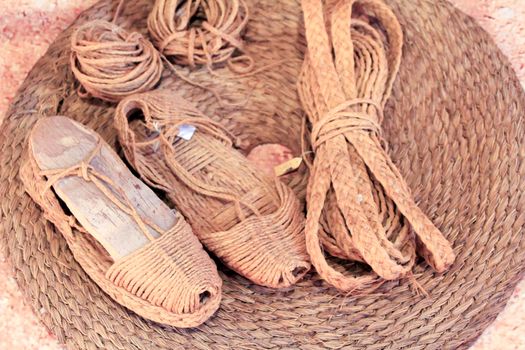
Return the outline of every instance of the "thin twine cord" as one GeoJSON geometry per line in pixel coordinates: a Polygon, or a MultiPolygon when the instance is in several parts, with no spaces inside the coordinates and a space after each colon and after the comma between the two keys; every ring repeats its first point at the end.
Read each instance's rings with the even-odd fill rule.
{"type": "Polygon", "coordinates": [[[120,0],[115,11],[112,21],[113,24],[117,24],[116,23],[121,14],[123,9],[123,5],[125,0],[120,0]]]}
{"type": "Polygon", "coordinates": [[[189,84],[202,90],[210,92],[217,101],[220,107],[226,107],[231,105],[225,102],[221,95],[217,91],[217,90],[211,87],[202,84],[195,81],[190,78],[185,76],[180,72],[177,69],[169,60],[165,55],[161,54],[161,57],[171,71],[179,78],[189,84]]]}
{"type": "Polygon", "coordinates": [[[326,3],[320,0],[302,0],[307,46],[307,51],[298,83],[298,91],[304,108],[312,125],[311,142],[315,154],[307,191],[307,207],[306,234],[307,248],[313,264],[322,278],[341,290],[356,291],[367,289],[371,282],[362,276],[347,276],[335,270],[326,260],[323,247],[331,254],[343,258],[368,263],[376,275],[385,280],[399,279],[411,274],[417,250],[437,272],[444,272],[456,258],[450,244],[415,203],[405,182],[386,152],[380,126],[383,119],[383,108],[389,97],[400,64],[402,48],[402,30],[394,14],[381,0],[344,0],[326,3]],[[355,3],[366,13],[365,19],[351,17],[355,3]],[[328,231],[323,229],[326,224],[328,231]]]}

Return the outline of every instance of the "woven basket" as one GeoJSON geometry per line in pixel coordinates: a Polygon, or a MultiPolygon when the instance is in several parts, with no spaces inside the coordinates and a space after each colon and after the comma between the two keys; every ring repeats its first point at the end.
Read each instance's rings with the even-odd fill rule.
{"type": "MultiPolygon", "coordinates": [[[[69,29],[62,34],[35,66],[18,93],[0,130],[1,245],[14,266],[16,279],[35,309],[45,309],[41,319],[69,348],[90,349],[176,349],[180,348],[217,349],[327,348],[334,349],[463,349],[473,342],[504,306],[525,269],[525,240],[522,234],[525,221],[525,153],[523,117],[525,113],[525,97],[509,64],[486,34],[472,20],[440,0],[388,0],[405,30],[405,45],[401,71],[385,113],[383,127],[393,160],[404,174],[420,206],[452,242],[458,257],[450,272],[437,276],[422,262],[415,269],[416,279],[430,293],[429,297],[415,295],[407,281],[386,283],[375,295],[343,297],[312,273],[294,289],[274,291],[252,285],[246,280],[223,268],[224,296],[219,312],[198,329],[184,330],[168,327],[142,319],[114,302],[91,281],[75,261],[62,236],[42,217],[41,212],[24,191],[18,176],[21,155],[29,130],[39,117],[57,114],[67,115],[95,129],[112,145],[116,145],[112,118],[114,106],[99,101],[79,99],[69,65],[69,29]]],[[[251,18],[246,35],[248,51],[259,67],[282,59],[282,64],[253,77],[235,80],[226,70],[218,70],[216,77],[202,69],[191,74],[192,79],[214,87],[225,97],[238,101],[249,98],[243,107],[234,111],[218,107],[211,94],[173,79],[166,71],[162,84],[182,92],[242,138],[242,147],[246,152],[260,143],[280,142],[299,154],[302,114],[296,93],[295,82],[304,50],[300,7],[297,1],[250,0],[251,18]]],[[[121,25],[145,32],[145,21],[152,2],[139,0],[126,2],[121,25]]],[[[104,0],[80,16],[74,26],[94,18],[110,19],[117,4],[104,0]]],[[[300,170],[289,181],[303,199],[306,174],[300,170]]]]}

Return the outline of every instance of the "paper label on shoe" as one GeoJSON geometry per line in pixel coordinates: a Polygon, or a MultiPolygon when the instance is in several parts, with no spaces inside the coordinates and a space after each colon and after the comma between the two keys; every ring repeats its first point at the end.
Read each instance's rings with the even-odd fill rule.
{"type": "Polygon", "coordinates": [[[303,159],[302,157],[295,157],[275,167],[274,170],[275,175],[278,177],[282,176],[298,169],[302,163],[303,159]]]}
{"type": "Polygon", "coordinates": [[[191,140],[196,130],[196,127],[192,125],[188,124],[184,124],[179,127],[179,132],[177,136],[187,141],[191,140]]]}

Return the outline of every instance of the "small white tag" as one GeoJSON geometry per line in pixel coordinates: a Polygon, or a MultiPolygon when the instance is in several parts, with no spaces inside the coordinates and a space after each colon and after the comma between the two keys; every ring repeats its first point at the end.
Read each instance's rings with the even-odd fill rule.
{"type": "Polygon", "coordinates": [[[160,133],[161,129],[160,125],[158,121],[154,121],[153,124],[154,129],[157,134],[160,133]]]}
{"type": "Polygon", "coordinates": [[[179,127],[179,132],[177,136],[187,141],[191,140],[196,130],[196,127],[192,125],[188,124],[184,124],[179,127]]]}

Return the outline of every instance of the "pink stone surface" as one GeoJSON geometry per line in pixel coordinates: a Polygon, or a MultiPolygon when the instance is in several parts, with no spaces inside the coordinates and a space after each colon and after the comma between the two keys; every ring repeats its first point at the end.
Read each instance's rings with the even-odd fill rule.
{"type": "MultiPolygon", "coordinates": [[[[96,0],[0,0],[0,77],[3,81],[0,85],[0,123],[16,90],[38,57],[44,53],[47,47],[54,39],[81,11],[93,4],[96,0]]],[[[0,296],[0,349],[27,350],[57,350],[63,348],[47,330],[39,322],[36,314],[47,310],[31,310],[23,298],[13,278],[9,264],[0,255],[0,296]]],[[[499,46],[511,61],[524,87],[525,87],[525,0],[451,0],[457,7],[476,18],[481,25],[492,35],[499,46]]],[[[506,308],[480,338],[471,349],[475,350],[510,349],[525,349],[525,281],[522,281],[515,291],[506,308]]],[[[274,145],[256,149],[250,157],[256,164],[269,171],[278,164],[292,156],[286,151],[274,145]]]]}
{"type": "Polygon", "coordinates": [[[253,164],[264,171],[267,175],[273,176],[275,167],[293,158],[294,156],[291,152],[291,150],[281,145],[277,144],[264,144],[256,147],[251,150],[247,157],[253,164]]]}

